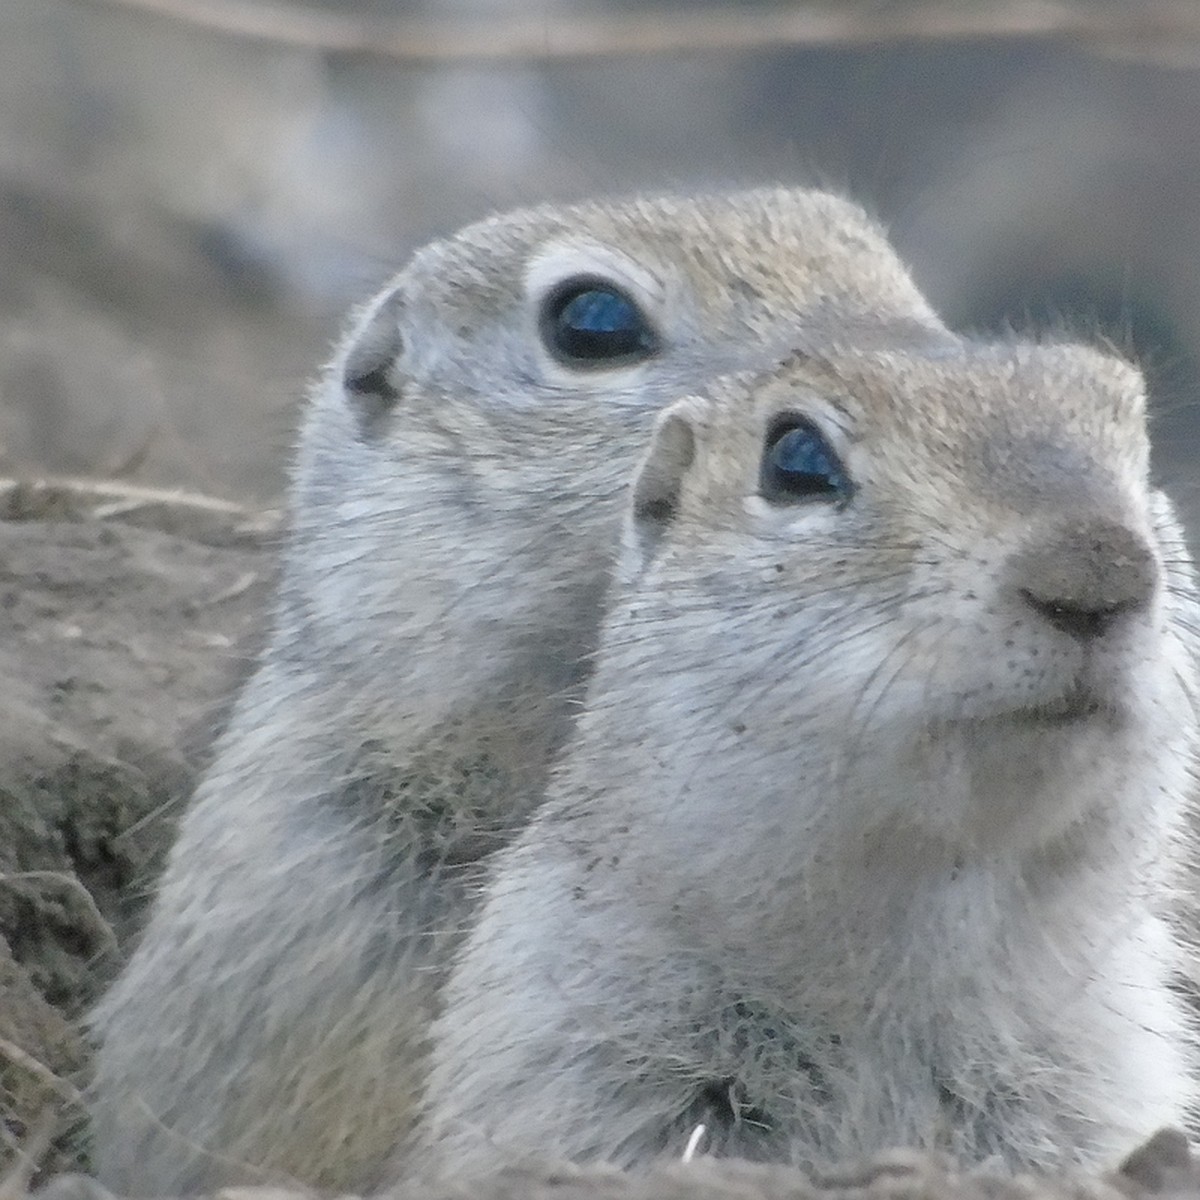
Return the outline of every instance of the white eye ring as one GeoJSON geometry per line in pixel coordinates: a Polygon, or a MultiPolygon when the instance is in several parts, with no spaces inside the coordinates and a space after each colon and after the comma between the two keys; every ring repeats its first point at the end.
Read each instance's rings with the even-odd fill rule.
{"type": "Polygon", "coordinates": [[[610,403],[644,404],[639,381],[654,355],[636,356],[624,362],[597,363],[599,369],[581,370],[578,364],[565,363],[547,348],[543,332],[543,316],[556,291],[572,279],[593,278],[624,294],[635,306],[663,345],[668,291],[665,279],[615,248],[587,239],[565,237],[543,246],[527,266],[524,282],[528,312],[528,337],[535,343],[540,354],[542,372],[548,385],[577,394],[604,395],[610,403]]]}
{"type": "Polygon", "coordinates": [[[667,290],[662,279],[651,270],[611,247],[588,240],[570,239],[547,244],[528,264],[523,282],[532,312],[539,313],[548,295],[569,279],[579,277],[592,277],[609,281],[633,300],[652,323],[658,325],[666,303],[667,290]]]}

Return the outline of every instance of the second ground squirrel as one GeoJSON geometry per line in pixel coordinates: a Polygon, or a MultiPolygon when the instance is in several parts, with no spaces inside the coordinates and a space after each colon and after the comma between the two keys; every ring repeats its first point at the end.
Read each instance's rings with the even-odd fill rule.
{"type": "Polygon", "coordinates": [[[447,986],[436,1039],[420,1163],[461,1177],[533,1154],[637,1167],[682,1149],[700,1124],[708,1151],[810,1166],[900,1145],[947,1150],[966,1164],[998,1159],[1013,1169],[1109,1165],[1162,1124],[1183,1124],[1197,1096],[1191,1030],[1173,983],[1185,960],[1169,911],[1193,809],[1200,604],[1183,538],[1167,499],[1150,486],[1142,379],[1107,354],[1068,345],[986,344],[883,317],[805,330],[785,366],[708,386],[664,413],[632,493],[622,569],[575,737],[531,827],[493,861],[486,900],[447,986]]]}

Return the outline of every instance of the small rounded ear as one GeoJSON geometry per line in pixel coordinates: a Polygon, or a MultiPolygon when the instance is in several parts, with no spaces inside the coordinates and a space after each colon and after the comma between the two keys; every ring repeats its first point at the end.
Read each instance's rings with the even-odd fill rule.
{"type": "Polygon", "coordinates": [[[404,305],[399,290],[394,288],[372,303],[360,319],[348,339],[341,358],[342,385],[348,401],[366,428],[386,414],[400,398],[397,364],[404,348],[400,325],[404,305]]]}
{"type": "Polygon", "coordinates": [[[674,405],[658,417],[650,447],[641,464],[634,484],[631,523],[633,549],[643,565],[654,555],[663,536],[675,518],[684,477],[695,457],[694,411],[691,404],[685,401],[674,405]]]}

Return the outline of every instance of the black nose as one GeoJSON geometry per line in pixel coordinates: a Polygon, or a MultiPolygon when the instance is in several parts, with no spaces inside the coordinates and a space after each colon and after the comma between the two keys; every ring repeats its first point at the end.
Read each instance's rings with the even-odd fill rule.
{"type": "Polygon", "coordinates": [[[1098,518],[1066,520],[1040,536],[1011,559],[1011,582],[1023,602],[1054,628],[1083,642],[1103,636],[1126,614],[1145,608],[1153,597],[1159,573],[1154,556],[1144,537],[1118,522],[1098,518]]]}

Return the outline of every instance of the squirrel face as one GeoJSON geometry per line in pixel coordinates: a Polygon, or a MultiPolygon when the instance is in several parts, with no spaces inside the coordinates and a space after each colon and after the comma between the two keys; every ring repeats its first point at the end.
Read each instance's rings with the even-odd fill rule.
{"type": "Polygon", "coordinates": [[[903,872],[957,870],[970,861],[1019,861],[1061,845],[1081,822],[1098,819],[1146,831],[1159,821],[1161,795],[1182,796],[1195,743],[1194,584],[1182,538],[1165,499],[1150,488],[1142,384],[1134,369],[1091,350],[1070,346],[978,345],[944,335],[873,350],[798,355],[768,376],[740,377],[672,406],[661,418],[634,488],[621,574],[624,585],[600,653],[594,696],[606,740],[625,748],[625,772],[641,770],[629,747],[662,745],[666,725],[676,758],[645,789],[652,819],[678,818],[667,871],[699,870],[712,897],[731,879],[733,892],[711,901],[723,922],[755,891],[749,880],[799,876],[807,857],[903,872]],[[619,688],[620,706],[604,704],[611,686],[619,688]]]}
{"type": "Polygon", "coordinates": [[[351,406],[366,423],[394,411],[396,434],[404,428],[404,410],[428,390],[440,403],[444,421],[461,401],[487,414],[511,437],[537,410],[575,417],[585,437],[587,423],[602,427],[613,413],[643,414],[722,373],[767,365],[763,347],[785,350],[798,327],[865,316],[941,327],[880,232],[855,205],[823,193],[769,189],[689,199],[665,198],[531,210],[493,218],[423,250],[362,315],[334,366],[351,406]]]}
{"type": "Polygon", "coordinates": [[[855,205],[823,193],[768,189],[690,199],[662,198],[534,210],[492,219],[420,252],[396,284],[390,321],[399,325],[392,348],[397,370],[416,387],[429,386],[452,396],[465,392],[483,404],[529,406],[582,401],[597,421],[595,398],[603,394],[612,406],[657,407],[664,398],[679,396],[681,383],[706,381],[725,370],[766,365],[762,345],[785,347],[799,322],[852,318],[861,314],[940,325],[881,233],[855,205]]]}
{"type": "Polygon", "coordinates": [[[730,195],[542,208],[491,219],[425,249],[359,316],[316,395],[299,455],[282,624],[297,639],[348,665],[347,686],[376,705],[393,706],[401,678],[406,708],[388,724],[418,722],[459,700],[487,699],[486,680],[543,679],[532,691],[554,695],[578,678],[580,659],[590,652],[613,556],[624,486],[657,411],[723,373],[773,364],[803,326],[814,333],[868,315],[932,331],[942,328],[882,235],[857,206],[821,193],[769,188],[730,195]],[[362,650],[368,643],[396,660],[391,670],[362,650]]]}

